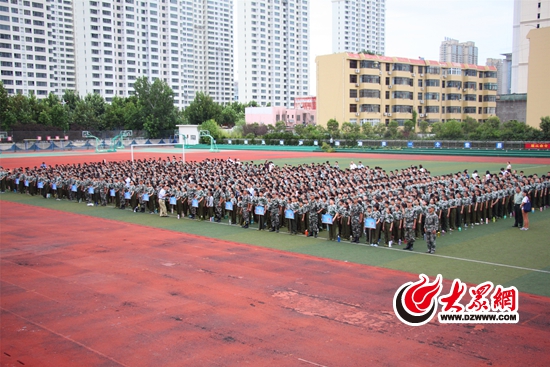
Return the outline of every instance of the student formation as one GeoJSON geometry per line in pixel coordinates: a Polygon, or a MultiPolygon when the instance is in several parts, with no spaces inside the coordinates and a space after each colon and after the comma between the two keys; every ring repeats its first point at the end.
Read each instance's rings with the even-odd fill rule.
{"type": "Polygon", "coordinates": [[[528,229],[528,212],[547,209],[550,204],[550,174],[526,176],[513,170],[510,164],[496,173],[460,172],[437,176],[419,165],[391,171],[352,163],[344,169],[331,162],[278,166],[269,161],[259,163],[241,162],[237,159],[209,159],[184,163],[174,157],[168,158],[74,164],[18,168],[12,170],[0,169],[0,188],[2,193],[7,192],[41,196],[58,200],[68,200],[93,206],[111,206],[139,213],[158,214],[163,217],[188,218],[199,221],[206,220],[274,232],[285,231],[289,233],[317,237],[321,231],[327,231],[327,240],[338,241],[365,242],[372,246],[390,246],[403,245],[403,249],[412,250],[415,240],[422,238],[427,242],[427,253],[435,253],[436,237],[452,231],[470,230],[477,226],[488,225],[502,218],[514,217],[514,226],[524,230],[528,229]]]}

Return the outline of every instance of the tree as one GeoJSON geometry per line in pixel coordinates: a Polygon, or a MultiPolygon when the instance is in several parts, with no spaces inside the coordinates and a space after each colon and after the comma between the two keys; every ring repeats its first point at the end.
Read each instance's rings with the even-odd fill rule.
{"type": "Polygon", "coordinates": [[[97,126],[95,129],[100,130],[105,130],[104,117],[105,112],[106,108],[106,104],[104,98],[100,94],[94,93],[90,93],[85,96],[83,101],[88,107],[91,111],[93,118],[96,122],[97,126]]]}
{"type": "Polygon", "coordinates": [[[13,116],[15,120],[15,124],[32,124],[37,122],[33,118],[29,104],[29,101],[27,97],[21,94],[17,94],[14,96],[10,97],[9,109],[13,112],[13,116]]]}
{"type": "Polygon", "coordinates": [[[384,123],[379,123],[375,125],[373,129],[373,132],[377,137],[382,138],[385,134],[387,129],[384,123]]]}
{"type": "Polygon", "coordinates": [[[416,123],[412,120],[407,120],[404,122],[402,134],[405,139],[413,139],[415,136],[415,131],[416,123]]]}
{"type": "Polygon", "coordinates": [[[186,119],[188,124],[195,125],[199,125],[208,120],[212,119],[218,121],[222,110],[221,106],[213,101],[213,99],[208,95],[202,92],[197,92],[193,101],[184,111],[184,115],[186,119]]]}
{"type": "Polygon", "coordinates": [[[93,104],[88,101],[82,99],[77,102],[75,110],[73,114],[73,120],[74,125],[70,127],[73,129],[79,129],[95,131],[99,131],[101,127],[101,122],[96,110],[94,110],[93,104]]]}
{"type": "Polygon", "coordinates": [[[469,117],[466,117],[462,123],[462,129],[465,136],[466,137],[475,132],[479,126],[479,124],[477,120],[473,118],[468,116],[469,117]]]}
{"type": "Polygon", "coordinates": [[[462,127],[461,123],[460,123],[455,120],[449,120],[442,124],[440,130],[436,133],[436,137],[442,139],[456,139],[463,138],[462,127]]]}
{"type": "Polygon", "coordinates": [[[330,119],[327,123],[327,129],[330,134],[334,137],[338,137],[339,133],[339,125],[338,121],[334,119],[330,119]]]}
{"type": "Polygon", "coordinates": [[[425,136],[427,132],[429,127],[429,123],[425,120],[423,120],[419,122],[419,128],[421,133],[423,137],[425,136]]]}
{"type": "Polygon", "coordinates": [[[365,122],[361,127],[361,131],[363,135],[367,138],[371,137],[373,134],[373,127],[370,122],[365,122]]]}
{"type": "Polygon", "coordinates": [[[140,109],[137,97],[131,96],[127,98],[126,97],[126,101],[123,112],[124,129],[129,130],[143,130],[144,121],[143,117],[140,113],[140,109]]]}
{"type": "Polygon", "coordinates": [[[443,123],[438,121],[439,122],[434,122],[431,126],[431,133],[436,135],[437,136],[440,132],[443,126],[443,123]]]}
{"type": "Polygon", "coordinates": [[[286,123],[283,121],[277,121],[274,128],[274,132],[281,133],[287,132],[286,131],[286,123]]]}
{"type": "Polygon", "coordinates": [[[229,105],[225,107],[224,107],[221,112],[219,117],[219,121],[220,125],[228,127],[233,127],[235,124],[239,116],[237,112],[229,105]]]}
{"type": "Polygon", "coordinates": [[[475,132],[471,135],[473,139],[482,140],[489,140],[500,139],[501,132],[500,127],[500,119],[497,117],[490,117],[489,119],[479,125],[475,132]]]}
{"type": "Polygon", "coordinates": [[[106,129],[111,130],[119,129],[126,125],[125,120],[125,111],[126,99],[114,96],[110,104],[107,105],[105,109],[104,120],[104,125],[106,129]]]}
{"type": "Polygon", "coordinates": [[[385,135],[388,137],[390,137],[393,139],[397,137],[398,133],[399,124],[398,123],[396,120],[392,120],[388,125],[388,127],[387,131],[385,135]]]}
{"type": "Polygon", "coordinates": [[[148,133],[150,137],[157,137],[161,131],[174,130],[176,121],[177,111],[173,99],[173,91],[167,83],[160,79],[156,79],[151,84],[147,77],[141,77],[136,79],[134,86],[140,112],[145,120],[144,128],[148,133]]]}
{"type": "Polygon", "coordinates": [[[545,116],[547,117],[541,117],[541,119],[540,128],[542,132],[542,137],[540,137],[544,140],[550,140],[550,116],[545,116]]]}
{"type": "Polygon", "coordinates": [[[10,105],[11,99],[8,95],[6,90],[3,85],[2,81],[0,79],[0,130],[9,130],[11,126],[16,123],[16,118],[12,110],[10,105]]]}
{"type": "Polygon", "coordinates": [[[417,118],[418,114],[416,110],[413,110],[412,113],[412,120],[414,125],[413,126],[413,131],[414,129],[414,128],[417,124],[417,118]]]}

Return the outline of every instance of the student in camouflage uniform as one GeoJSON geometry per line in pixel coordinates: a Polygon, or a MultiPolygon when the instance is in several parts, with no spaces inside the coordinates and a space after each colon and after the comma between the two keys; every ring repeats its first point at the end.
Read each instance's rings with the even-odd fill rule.
{"type": "Polygon", "coordinates": [[[309,216],[309,221],[308,225],[309,228],[308,237],[315,236],[313,237],[317,238],[319,230],[318,229],[318,218],[319,206],[317,201],[319,197],[315,197],[315,199],[312,198],[308,204],[307,207],[308,212],[309,216]]]}
{"type": "Polygon", "coordinates": [[[434,254],[436,246],[436,236],[439,225],[439,219],[435,212],[435,206],[430,205],[428,209],[428,214],[426,217],[424,227],[426,236],[426,240],[428,249],[427,253],[434,254]]]}
{"type": "MultiPolygon", "coordinates": [[[[366,243],[372,246],[372,245],[375,241],[374,240],[374,235],[375,229],[365,227],[365,229],[366,243]]],[[[368,205],[365,212],[363,216],[364,220],[369,219],[374,219],[373,210],[372,211],[372,206],[368,205]]]]}
{"type": "Polygon", "coordinates": [[[99,181],[98,187],[100,194],[101,206],[106,206],[107,204],[107,200],[108,188],[108,184],[103,181],[101,181],[100,183],[99,181]]]}
{"type": "Polygon", "coordinates": [[[372,241],[371,245],[377,247],[380,240],[383,223],[383,221],[382,214],[380,210],[379,204],[375,204],[373,207],[372,217],[376,222],[376,226],[374,230],[372,241]]]}
{"type": "Polygon", "coordinates": [[[405,210],[404,217],[405,239],[407,246],[403,249],[412,251],[415,240],[415,229],[417,224],[416,221],[416,215],[415,211],[411,202],[409,201],[405,210]]]}
{"type": "Polygon", "coordinates": [[[339,218],[338,209],[335,203],[333,198],[331,198],[329,202],[329,204],[326,209],[327,214],[331,215],[332,219],[332,223],[328,225],[328,240],[336,240],[337,236],[338,218],[339,218]]]}
{"type": "Polygon", "coordinates": [[[394,221],[393,225],[392,236],[394,240],[394,242],[398,242],[398,244],[401,244],[401,240],[403,224],[403,215],[404,217],[403,209],[401,205],[396,203],[393,208],[392,213],[394,221]]]}
{"type": "Polygon", "coordinates": [[[223,214],[222,210],[225,202],[223,192],[220,187],[219,184],[215,184],[215,189],[213,195],[214,201],[215,217],[215,221],[219,223],[221,221],[223,214]]]}
{"type": "MultiPolygon", "coordinates": [[[[229,217],[229,224],[236,224],[237,222],[238,203],[236,198],[235,197],[234,193],[229,194],[231,195],[224,201],[231,203],[233,208],[232,210],[226,212],[229,217]]],[[[225,208],[225,203],[224,206],[225,208]]]]}
{"type": "Polygon", "coordinates": [[[266,221],[267,219],[266,214],[269,212],[268,207],[269,202],[271,198],[271,194],[264,193],[263,195],[259,195],[254,197],[252,201],[255,207],[259,206],[264,208],[264,215],[257,215],[258,230],[262,230],[266,228],[267,226],[266,221]]]}
{"type": "Polygon", "coordinates": [[[362,223],[363,213],[362,207],[359,203],[357,197],[356,197],[350,207],[350,219],[352,235],[352,243],[359,243],[359,239],[361,236],[362,223]]]}
{"type": "Polygon", "coordinates": [[[446,196],[444,195],[443,195],[440,201],[437,203],[439,208],[439,220],[441,232],[443,235],[447,230],[448,232],[448,225],[449,203],[446,196]]]}
{"type": "Polygon", "coordinates": [[[249,217],[251,206],[251,200],[248,191],[245,190],[242,197],[242,202],[241,206],[242,214],[242,219],[244,223],[241,228],[249,228],[249,217]]]}
{"type": "Polygon", "coordinates": [[[389,206],[387,206],[384,212],[381,217],[383,224],[382,228],[384,233],[385,244],[387,247],[391,247],[392,243],[391,236],[393,228],[393,215],[391,214],[391,210],[389,206]]]}
{"type": "Polygon", "coordinates": [[[447,213],[448,213],[447,218],[448,216],[448,227],[450,231],[454,231],[457,227],[456,225],[457,209],[457,202],[454,196],[454,195],[451,194],[448,201],[448,205],[449,207],[447,213]]]}
{"type": "Polygon", "coordinates": [[[339,215],[341,224],[341,227],[340,236],[342,240],[349,240],[351,236],[350,217],[350,207],[349,203],[346,201],[340,205],[339,215]]]}
{"type": "Polygon", "coordinates": [[[279,201],[277,193],[273,193],[272,197],[268,204],[268,209],[270,213],[271,225],[270,233],[271,232],[275,232],[279,233],[280,219],[280,210],[279,201]]]}

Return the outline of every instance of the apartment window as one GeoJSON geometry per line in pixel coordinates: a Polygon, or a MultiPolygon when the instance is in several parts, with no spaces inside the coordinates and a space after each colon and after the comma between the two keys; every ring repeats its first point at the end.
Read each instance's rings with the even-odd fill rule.
{"type": "Polygon", "coordinates": [[[357,112],[357,104],[350,104],[349,107],[349,112],[353,113],[357,112]]]}
{"type": "Polygon", "coordinates": [[[380,90],[361,89],[359,93],[359,96],[362,98],[380,98],[381,94],[380,90]]]}
{"type": "Polygon", "coordinates": [[[350,89],[349,92],[349,97],[352,98],[357,98],[358,95],[357,90],[358,89],[350,89]]]}
{"type": "Polygon", "coordinates": [[[380,111],[380,105],[374,104],[363,104],[360,106],[360,110],[361,112],[374,113],[379,113],[380,111]]]}

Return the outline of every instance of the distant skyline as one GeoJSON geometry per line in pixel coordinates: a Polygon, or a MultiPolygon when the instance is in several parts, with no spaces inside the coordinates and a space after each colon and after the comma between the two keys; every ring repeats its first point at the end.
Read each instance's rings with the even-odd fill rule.
{"type": "MultiPolygon", "coordinates": [[[[439,46],[446,36],[463,42],[474,41],[479,51],[479,64],[484,65],[487,58],[503,58],[500,54],[512,52],[513,0],[386,0],[386,55],[413,58],[423,57],[427,60],[439,60],[439,46]]],[[[310,94],[315,95],[315,56],[331,54],[332,4],[331,0],[312,0],[311,5],[311,61],[310,75],[311,85],[310,94]]]]}
{"type": "MultiPolygon", "coordinates": [[[[513,0],[386,0],[386,55],[414,58],[422,57],[431,60],[439,60],[439,46],[446,36],[463,41],[474,41],[479,50],[479,64],[485,65],[486,58],[503,58],[500,54],[512,52],[513,0]]],[[[332,53],[332,0],[310,0],[310,35],[311,39],[310,54],[310,95],[316,95],[316,72],[315,57],[332,53]]],[[[235,0],[235,18],[237,13],[235,0]]]]}

